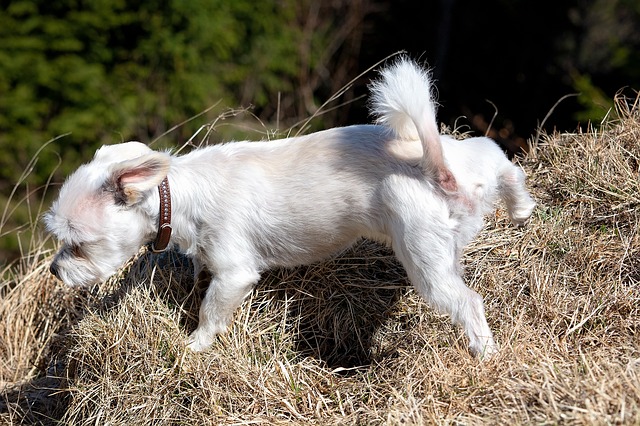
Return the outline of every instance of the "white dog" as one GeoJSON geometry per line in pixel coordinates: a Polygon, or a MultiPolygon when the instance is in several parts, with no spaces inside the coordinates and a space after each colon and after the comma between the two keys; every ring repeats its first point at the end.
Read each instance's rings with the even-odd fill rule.
{"type": "Polygon", "coordinates": [[[100,148],[91,162],[82,166],[63,184],[58,199],[44,218],[48,229],[63,243],[50,268],[52,273],[70,285],[87,285],[107,279],[144,244],[155,240],[155,250],[162,250],[170,241],[195,260],[196,276],[204,265],[213,275],[200,309],[198,328],[191,334],[188,347],[199,352],[210,346],[216,334],[225,331],[235,311],[266,269],[312,263],[337,254],[364,236],[391,245],[418,293],[464,328],[470,340],[470,350],[483,357],[498,349],[485,319],[482,297],[462,283],[459,264],[461,250],[483,226],[483,215],[493,211],[496,199],[503,199],[513,222],[520,225],[530,216],[535,204],[525,189],[523,172],[509,161],[491,139],[477,138],[458,141],[438,134],[429,74],[405,57],[381,72],[381,79],[372,85],[372,109],[379,125],[361,125],[332,129],[300,137],[266,142],[238,142],[201,148],[181,157],[154,151],[137,141],[100,148]]]}

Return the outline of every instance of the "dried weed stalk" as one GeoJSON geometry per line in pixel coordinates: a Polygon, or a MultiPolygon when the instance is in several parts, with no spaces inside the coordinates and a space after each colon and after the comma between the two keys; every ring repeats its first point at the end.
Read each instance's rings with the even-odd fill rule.
{"type": "Polygon", "coordinates": [[[4,272],[0,294],[0,419],[9,423],[68,424],[468,424],[640,424],[640,178],[640,117],[636,106],[620,100],[619,121],[610,123],[602,130],[543,136],[536,151],[522,161],[539,206],[527,227],[517,230],[508,225],[506,214],[500,209],[465,255],[466,281],[486,297],[488,318],[503,348],[495,358],[481,363],[468,354],[462,334],[424,304],[409,288],[402,268],[387,249],[367,242],[323,264],[269,272],[237,313],[231,330],[203,355],[186,352],[183,341],[196,324],[198,303],[203,287],[193,284],[189,263],[175,252],[159,256],[143,252],[117,277],[88,293],[64,289],[46,274],[49,252],[43,249],[27,261],[4,272]]]}

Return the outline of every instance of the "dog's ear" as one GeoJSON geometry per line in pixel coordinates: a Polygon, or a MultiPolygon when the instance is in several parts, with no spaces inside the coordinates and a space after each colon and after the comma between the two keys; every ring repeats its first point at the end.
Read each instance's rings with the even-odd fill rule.
{"type": "Polygon", "coordinates": [[[113,164],[109,167],[109,177],[106,183],[107,191],[114,192],[117,200],[127,205],[132,205],[141,200],[144,193],[158,186],[167,175],[170,164],[170,155],[165,153],[155,152],[150,153],[133,159],[113,164]]]}

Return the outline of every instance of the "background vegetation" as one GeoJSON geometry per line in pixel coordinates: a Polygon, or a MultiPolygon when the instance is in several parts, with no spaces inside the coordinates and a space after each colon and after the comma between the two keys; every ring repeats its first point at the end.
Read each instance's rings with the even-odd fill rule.
{"type": "MultiPolygon", "coordinates": [[[[181,144],[199,127],[227,108],[255,106],[254,113],[266,120],[276,122],[283,117],[281,126],[290,126],[296,117],[304,118],[316,111],[316,94],[337,92],[350,76],[342,71],[335,72],[327,66],[352,70],[343,64],[358,60],[346,39],[352,36],[362,15],[359,1],[336,1],[326,4],[310,1],[286,0],[275,2],[257,2],[246,0],[142,1],[126,2],[118,0],[90,1],[62,0],[61,1],[3,1],[0,16],[0,184],[0,204],[9,203],[8,196],[33,157],[46,142],[61,135],[38,155],[37,167],[25,183],[36,189],[44,184],[53,172],[56,183],[90,157],[99,145],[135,139],[148,143],[171,131],[162,141],[169,146],[181,144]],[[218,106],[197,120],[171,129],[213,106],[218,106]]],[[[0,226],[0,235],[5,235],[21,224],[30,223],[29,212],[21,208],[9,219],[4,216],[0,226]]],[[[16,240],[3,239],[5,249],[15,249],[16,240]]],[[[217,129],[228,137],[234,135],[223,127],[217,129]]]]}
{"type": "Polygon", "coordinates": [[[205,0],[86,1],[78,0],[0,0],[0,205],[8,209],[0,218],[0,259],[15,258],[19,253],[15,230],[31,222],[38,209],[27,209],[10,193],[18,182],[24,184],[34,204],[48,180],[58,183],[101,145],[134,139],[149,143],[169,131],[155,146],[179,146],[200,127],[230,108],[247,108],[266,125],[258,126],[244,114],[226,116],[239,126],[217,126],[213,142],[235,138],[260,138],[266,135],[249,131],[244,126],[279,134],[311,116],[333,95],[337,97],[311,124],[312,129],[368,121],[364,96],[371,73],[355,78],[389,54],[404,49],[434,66],[442,103],[440,118],[447,124],[493,135],[512,153],[526,147],[525,142],[560,96],[579,91],[582,96],[564,101],[546,123],[548,128],[573,129],[589,120],[599,121],[610,109],[615,92],[626,86],[637,89],[640,76],[640,2],[633,0],[513,1],[434,0],[429,2],[374,0],[295,1],[205,0]],[[20,178],[25,170],[35,166],[24,183],[20,178]]]}

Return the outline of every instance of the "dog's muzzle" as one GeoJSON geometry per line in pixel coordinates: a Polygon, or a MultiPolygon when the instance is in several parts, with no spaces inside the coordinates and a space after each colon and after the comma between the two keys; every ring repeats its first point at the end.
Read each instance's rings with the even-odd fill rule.
{"type": "Polygon", "coordinates": [[[58,279],[60,279],[59,275],[59,271],[57,262],[53,261],[55,262],[52,262],[49,268],[50,273],[58,279]]]}

